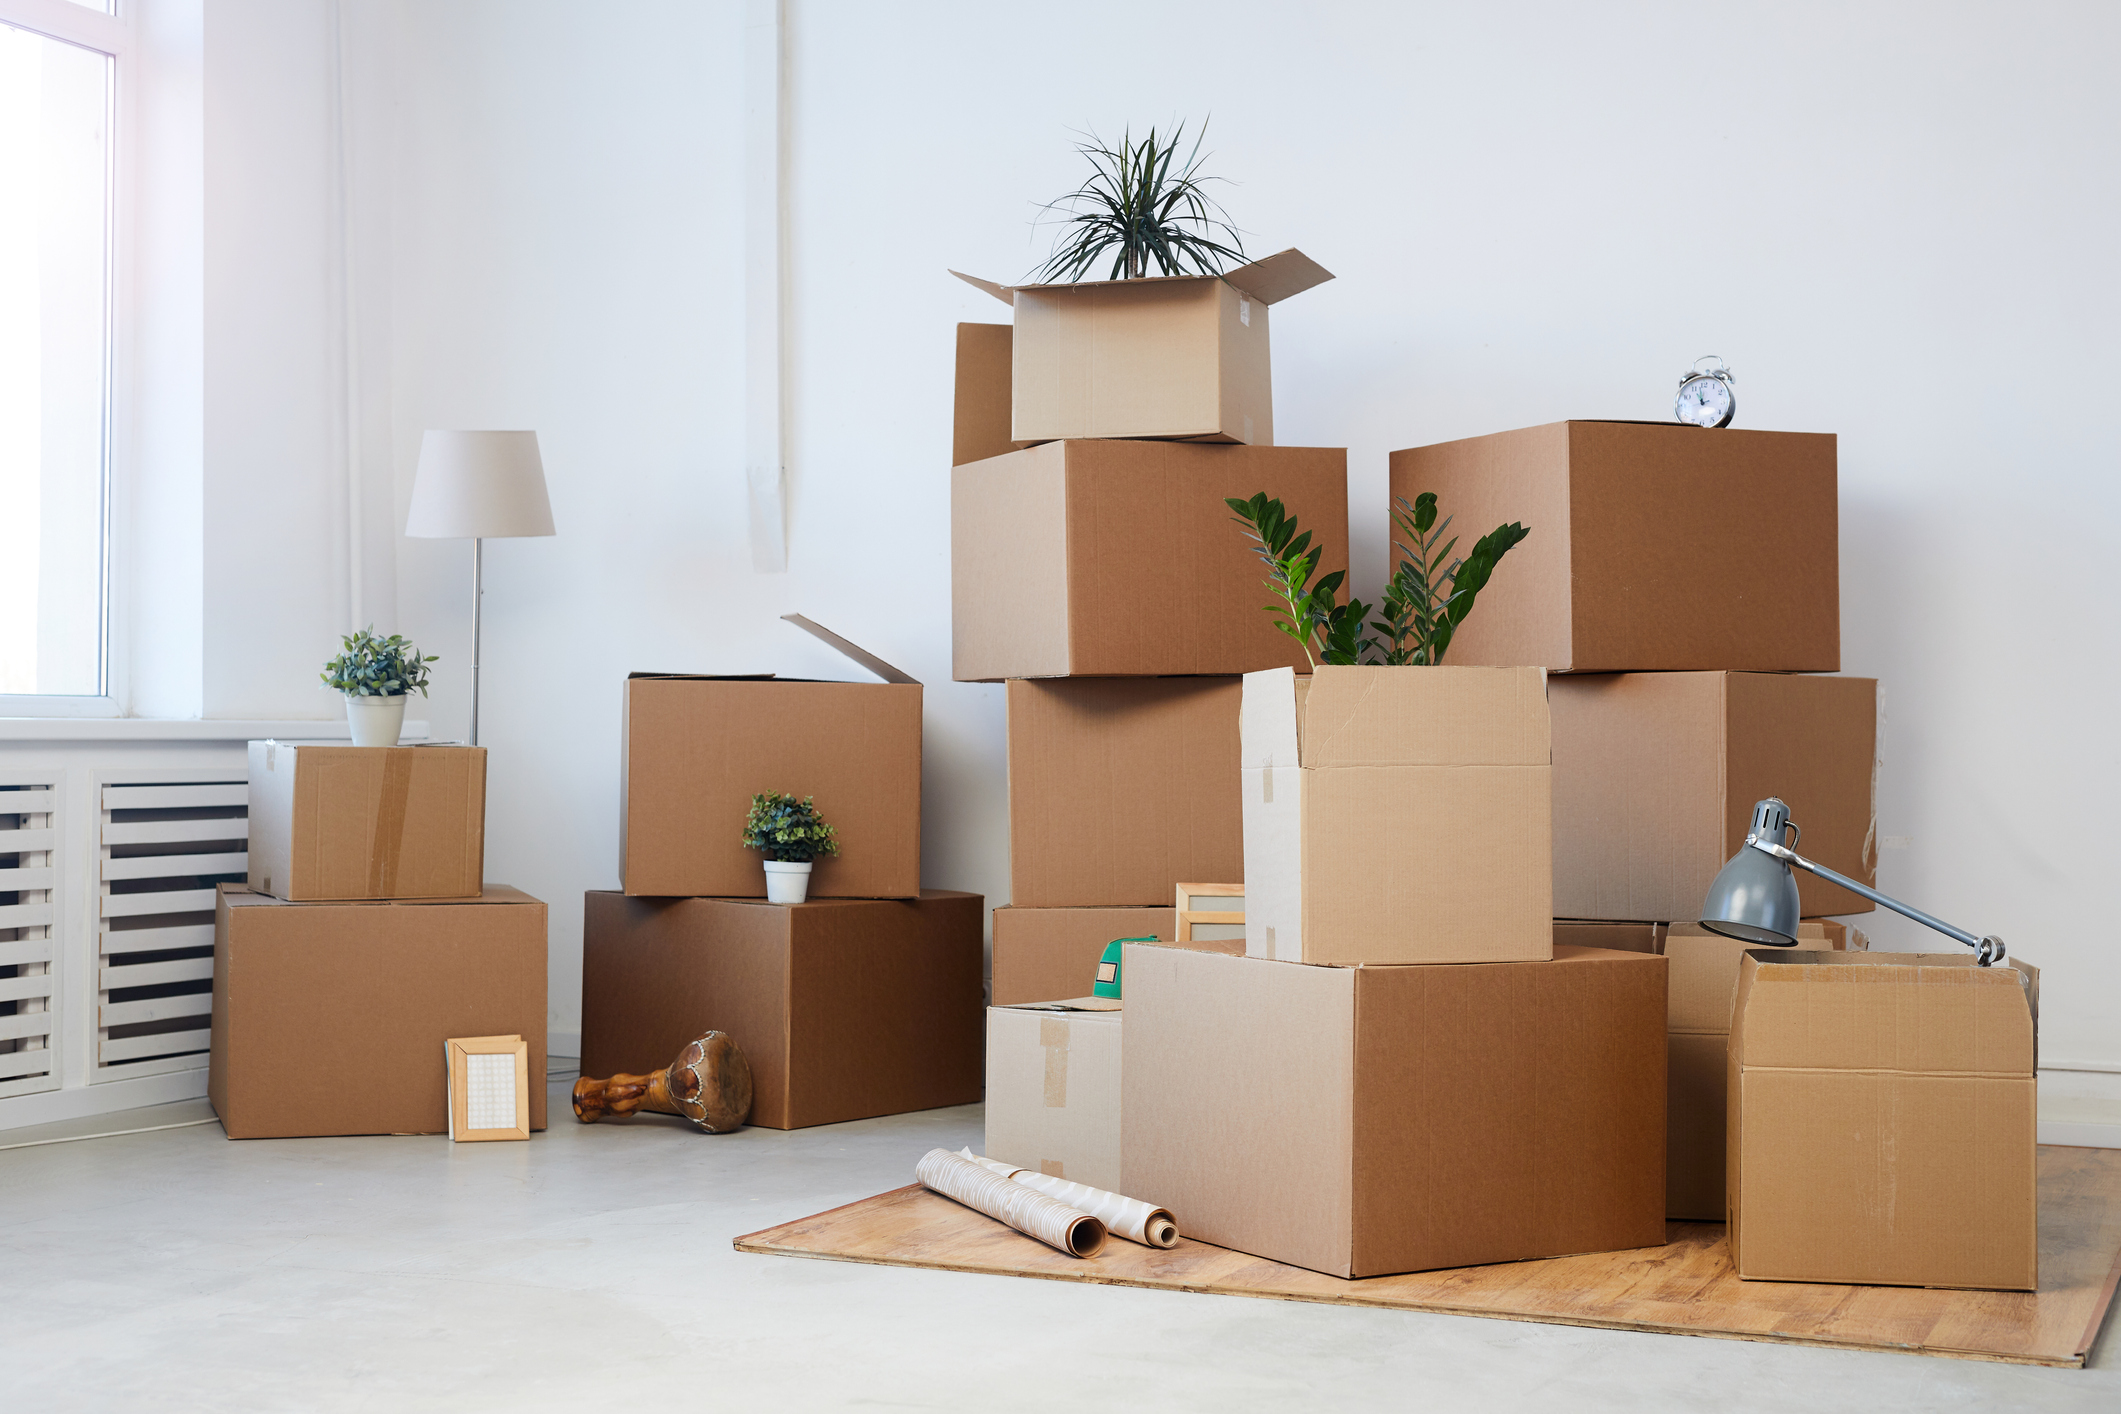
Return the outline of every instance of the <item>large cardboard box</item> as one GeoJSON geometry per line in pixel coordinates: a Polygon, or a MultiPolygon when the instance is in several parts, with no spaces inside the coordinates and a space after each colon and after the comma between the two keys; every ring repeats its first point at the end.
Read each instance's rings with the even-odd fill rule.
{"type": "MultiPolygon", "coordinates": [[[[1640,673],[1554,677],[1548,682],[1553,724],[1554,904],[1557,915],[1585,919],[1696,919],[1710,883],[1743,843],[1755,801],[1779,795],[1802,830],[1799,852],[1868,885],[1875,883],[1875,785],[1877,754],[1877,685],[1874,679],[1751,673],[1640,673]]],[[[1802,908],[1806,916],[1870,912],[1872,903],[1805,871],[1796,871],[1802,908]]]]}
{"type": "Polygon", "coordinates": [[[546,1127],[547,905],[511,887],[492,885],[468,899],[306,903],[285,901],[235,885],[223,885],[217,901],[208,1092],[226,1134],[232,1139],[375,1134],[442,1134],[449,1131],[446,1041],[453,1037],[520,1035],[529,1049],[531,1129],[546,1127]]]}
{"type": "MultiPolygon", "coordinates": [[[[1333,277],[1294,249],[1215,276],[1156,277],[1006,286],[960,274],[964,280],[1014,308],[1013,340],[1001,351],[1009,358],[1013,439],[1029,443],[1067,438],[1184,438],[1270,446],[1273,437],[1268,307],[1333,277]]],[[[961,342],[959,371],[961,404],[969,374],[961,342]]],[[[992,388],[992,369],[972,376],[976,387],[992,388]]],[[[980,348],[991,357],[995,351],[992,340],[980,348]]]]}
{"type": "Polygon", "coordinates": [[[1664,1243],[1664,959],[1639,953],[1562,947],[1549,962],[1452,966],[1323,967],[1137,945],[1125,949],[1126,1024],[1121,1107],[1123,1192],[1173,1208],[1191,1238],[1345,1278],[1658,1245],[1664,1243]]]}
{"type": "Polygon", "coordinates": [[[1390,458],[1390,494],[1413,501],[1420,492],[1435,491],[1463,550],[1499,523],[1521,522],[1531,534],[1505,558],[1450,646],[1449,662],[1466,665],[1541,665],[1557,671],[1734,670],[1833,672],[1840,668],[1835,436],[1697,427],[1663,423],[1573,421],[1394,452],[1390,458]]]}
{"type": "Polygon", "coordinates": [[[1007,906],[993,910],[991,1004],[997,1007],[1043,1002],[1088,991],[1095,981],[1096,967],[1106,947],[1114,940],[1146,937],[1175,946],[1236,956],[1244,953],[1244,939],[1205,939],[1175,943],[1175,909],[1138,907],[1098,908],[1030,908],[1007,906]]]}
{"type": "Polygon", "coordinates": [[[922,687],[914,679],[803,620],[799,625],[840,647],[886,680],[879,683],[826,682],[783,678],[634,673],[627,679],[622,740],[621,875],[624,892],[637,896],[764,897],[762,857],[739,842],[752,795],[774,791],[814,798],[819,812],[835,828],[840,854],[816,860],[809,887],[810,897],[913,898],[920,893],[922,687]]]}
{"type": "Polygon", "coordinates": [[[984,1152],[987,1157],[1110,1191],[1121,1191],[1121,1100],[1122,1002],[1089,996],[1069,1000],[988,1008],[984,1152]]]}
{"type": "Polygon", "coordinates": [[[2038,972],[2022,963],[1979,969],[1970,955],[1752,951],[1740,965],[1729,1052],[1728,1203],[1733,1264],[1742,1279],[2021,1290],[2038,1288],[2038,1244],[2035,1160],[2038,972]]]}
{"type": "Polygon", "coordinates": [[[382,748],[259,739],[248,744],[249,820],[248,888],[292,901],[463,897],[480,893],[483,874],[486,750],[480,747],[443,744],[382,748]]]}
{"type": "Polygon", "coordinates": [[[1282,670],[1246,675],[1242,706],[1244,870],[1248,955],[1316,963],[1498,962],[1549,958],[1553,948],[1551,778],[1548,711],[1543,670],[1436,667],[1321,667],[1307,678],[1282,670]]]}
{"type": "Polygon", "coordinates": [[[926,889],[914,900],[825,900],[790,906],[738,899],[641,899],[597,890],[585,894],[582,1061],[584,1074],[647,1073],[668,1063],[683,1045],[708,1029],[725,1030],[743,1048],[754,1073],[753,1125],[785,1129],[975,1102],[981,1094],[983,899],[978,895],[926,889]]]}
{"type": "Polygon", "coordinates": [[[1320,573],[1347,568],[1346,458],[1343,449],[1214,446],[1157,442],[1069,441],[1043,445],[954,468],[952,481],[953,673],[960,682],[1053,677],[1231,674],[1304,662],[1302,650],[1263,613],[1265,567],[1224,501],[1263,492],[1280,500],[1323,551],[1320,573]]]}
{"type": "Polygon", "coordinates": [[[1244,856],[1239,774],[1241,678],[1176,678],[1014,680],[1007,684],[1007,734],[1012,904],[1038,908],[1151,905],[1173,901],[1176,883],[1198,879],[1241,880],[1244,856]]]}

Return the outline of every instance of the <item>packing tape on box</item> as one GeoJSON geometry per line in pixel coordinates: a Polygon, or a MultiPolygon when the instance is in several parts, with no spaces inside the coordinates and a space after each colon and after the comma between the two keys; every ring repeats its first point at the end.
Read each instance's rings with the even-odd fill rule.
{"type": "Polygon", "coordinates": [[[408,813],[410,786],[414,763],[414,748],[391,748],[385,752],[379,798],[375,819],[369,863],[368,891],[371,897],[390,898],[396,893],[398,867],[408,813]]]}
{"type": "Polygon", "coordinates": [[[1107,1228],[1100,1219],[1067,1206],[1026,1185],[1015,1182],[961,1156],[938,1148],[930,1150],[917,1165],[916,1176],[924,1186],[1073,1256],[1091,1257],[1103,1248],[1107,1228]]]}
{"type": "Polygon", "coordinates": [[[1103,1221],[1110,1232],[1143,1245],[1167,1249],[1173,1247],[1180,1236],[1171,1212],[1137,1199],[975,1155],[967,1147],[960,1156],[984,1168],[1103,1221]]]}

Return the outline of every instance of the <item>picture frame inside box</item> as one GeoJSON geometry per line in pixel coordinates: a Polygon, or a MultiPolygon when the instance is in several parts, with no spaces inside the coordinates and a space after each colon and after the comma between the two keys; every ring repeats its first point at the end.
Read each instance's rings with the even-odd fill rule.
{"type": "Polygon", "coordinates": [[[1185,943],[1213,939],[1219,941],[1243,941],[1245,885],[1181,883],[1176,887],[1176,919],[1174,942],[1185,943]]]}

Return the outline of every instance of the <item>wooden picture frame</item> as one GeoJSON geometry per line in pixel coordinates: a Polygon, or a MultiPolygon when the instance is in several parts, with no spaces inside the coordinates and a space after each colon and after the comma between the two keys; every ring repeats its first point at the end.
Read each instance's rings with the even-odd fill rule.
{"type": "MultiPolygon", "coordinates": [[[[1242,906],[1246,886],[1239,884],[1179,883],[1176,887],[1176,917],[1174,942],[1183,944],[1197,941],[1194,930],[1197,925],[1220,930],[1234,928],[1241,930],[1234,936],[1241,938],[1245,917],[1242,906]],[[1194,905],[1202,899],[1237,899],[1239,909],[1218,911],[1197,909],[1194,905]]],[[[1227,942],[1232,936],[1225,931],[1215,937],[1227,942]]]]}
{"type": "Polygon", "coordinates": [[[445,1046],[448,1075],[450,1137],[456,1142],[529,1139],[530,1102],[527,1043],[518,1035],[448,1039],[445,1046]]]}

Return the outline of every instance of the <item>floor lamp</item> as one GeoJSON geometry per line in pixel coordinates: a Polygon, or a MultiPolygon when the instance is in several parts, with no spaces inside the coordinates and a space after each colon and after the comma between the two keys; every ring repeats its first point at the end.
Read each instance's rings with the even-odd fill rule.
{"type": "Polygon", "coordinates": [[[412,538],[469,538],[473,540],[472,575],[473,600],[471,744],[478,744],[483,539],[555,535],[536,434],[532,431],[427,431],[424,435],[405,532],[412,538]]]}

